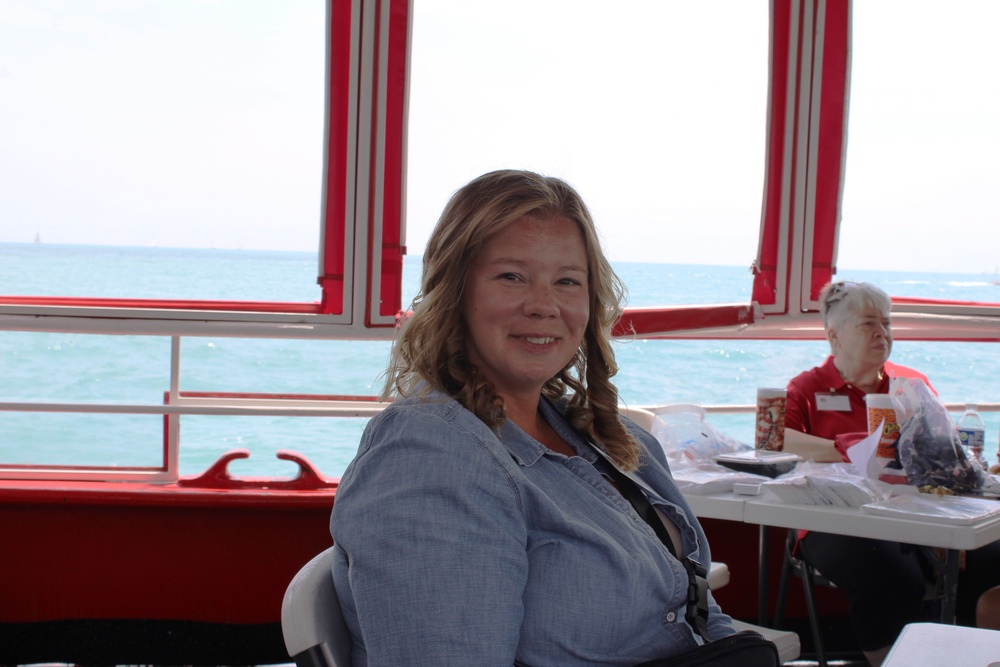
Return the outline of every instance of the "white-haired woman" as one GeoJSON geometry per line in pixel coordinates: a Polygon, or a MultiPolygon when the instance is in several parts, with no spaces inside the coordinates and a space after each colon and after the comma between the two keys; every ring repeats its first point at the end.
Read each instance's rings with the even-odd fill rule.
{"type": "MultiPolygon", "coordinates": [[[[837,282],[825,286],[820,295],[821,314],[832,353],[823,364],[793,377],[787,388],[785,449],[816,461],[847,461],[846,450],[868,434],[866,395],[888,393],[892,377],[914,377],[929,383],[921,373],[887,361],[892,351],[891,299],[884,291],[869,283],[837,282]]],[[[926,584],[934,573],[920,548],[895,542],[803,531],[797,546],[798,554],[848,595],[851,621],[860,646],[871,664],[879,666],[905,623],[934,619],[932,613],[924,608],[926,584]]],[[[968,625],[976,624],[976,603],[981,593],[1000,583],[1000,543],[967,553],[965,569],[960,573],[957,606],[957,622],[968,625]]]]}

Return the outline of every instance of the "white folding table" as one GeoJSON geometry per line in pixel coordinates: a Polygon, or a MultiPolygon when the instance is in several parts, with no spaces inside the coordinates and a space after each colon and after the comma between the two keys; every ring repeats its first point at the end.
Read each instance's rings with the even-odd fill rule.
{"type": "MultiPolygon", "coordinates": [[[[886,540],[926,547],[936,547],[945,550],[945,560],[940,564],[943,580],[942,622],[954,623],[960,555],[960,550],[973,550],[1000,539],[1000,515],[967,525],[938,523],[922,520],[917,516],[910,518],[883,516],[868,513],[857,508],[810,505],[796,505],[775,501],[754,500],[744,503],[744,522],[762,525],[813,530],[820,532],[886,540]]],[[[928,550],[930,557],[937,557],[928,550]]]]}
{"type": "Polygon", "coordinates": [[[744,506],[750,496],[740,495],[730,492],[705,495],[685,494],[685,498],[695,514],[700,518],[718,519],[739,522],[744,522],[744,506]]]}
{"type": "Polygon", "coordinates": [[[979,548],[1000,539],[1000,516],[965,525],[927,522],[916,516],[908,518],[870,514],[858,508],[794,504],[728,492],[708,495],[685,493],[685,497],[697,517],[744,522],[761,526],[759,560],[760,592],[758,622],[765,624],[767,612],[767,555],[765,530],[767,526],[814,530],[820,532],[887,540],[945,550],[945,559],[940,564],[943,580],[944,598],[942,603],[941,620],[947,623],[954,623],[960,551],[979,548]]]}
{"type": "Polygon", "coordinates": [[[881,667],[939,667],[950,665],[965,667],[1000,667],[1000,631],[932,623],[913,623],[905,626],[887,656],[881,667]]]}

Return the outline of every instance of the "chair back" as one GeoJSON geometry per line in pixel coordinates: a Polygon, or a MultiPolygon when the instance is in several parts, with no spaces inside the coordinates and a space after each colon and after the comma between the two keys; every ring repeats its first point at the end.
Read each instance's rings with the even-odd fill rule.
{"type": "Polygon", "coordinates": [[[288,586],[283,599],[281,617],[282,633],[287,651],[298,667],[349,667],[351,663],[351,638],[342,614],[332,576],[332,567],[334,547],[330,547],[312,559],[300,569],[288,586]]]}
{"type": "Polygon", "coordinates": [[[635,407],[630,407],[623,405],[619,405],[619,413],[629,418],[646,431],[651,431],[656,415],[647,409],[635,407]]]}

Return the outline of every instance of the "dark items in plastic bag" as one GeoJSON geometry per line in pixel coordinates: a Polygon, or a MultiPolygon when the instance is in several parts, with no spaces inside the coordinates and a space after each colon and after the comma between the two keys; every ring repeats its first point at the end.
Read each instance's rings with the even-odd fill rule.
{"type": "Polygon", "coordinates": [[[958,432],[945,407],[921,381],[910,381],[903,392],[892,391],[893,399],[897,406],[897,417],[900,423],[900,434],[898,444],[900,458],[911,485],[919,487],[942,487],[959,493],[979,490],[984,480],[984,473],[961,444],[958,432]]]}
{"type": "Polygon", "coordinates": [[[901,435],[900,457],[911,485],[922,487],[943,487],[958,492],[965,492],[977,489],[980,485],[979,470],[973,466],[960,442],[957,430],[943,431],[935,428],[926,414],[919,414],[911,419],[910,438],[904,442],[901,435]]]}

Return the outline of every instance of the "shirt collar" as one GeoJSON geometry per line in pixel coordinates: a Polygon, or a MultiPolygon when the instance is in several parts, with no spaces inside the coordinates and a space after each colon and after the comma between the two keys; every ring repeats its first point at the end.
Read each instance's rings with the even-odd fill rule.
{"type": "Polygon", "coordinates": [[[831,354],[820,368],[818,374],[824,388],[828,388],[832,394],[844,390],[848,384],[843,378],[834,363],[834,359],[831,354]]]}
{"type": "MultiPolygon", "coordinates": [[[[859,391],[855,386],[848,383],[841,375],[839,371],[835,366],[833,357],[831,354],[822,366],[819,367],[818,374],[823,387],[827,388],[833,393],[847,390],[849,387],[859,391]]],[[[888,362],[883,366],[882,379],[879,386],[879,393],[885,393],[888,391],[890,367],[888,362]]]]}
{"type": "MultiPolygon", "coordinates": [[[[518,464],[524,466],[534,465],[544,456],[557,454],[527,434],[513,422],[507,420],[500,426],[499,439],[518,464]]],[[[578,455],[592,463],[596,461],[598,457],[569,424],[564,416],[560,405],[556,405],[544,397],[540,401],[539,411],[560,437],[570,445],[578,455]]]]}

